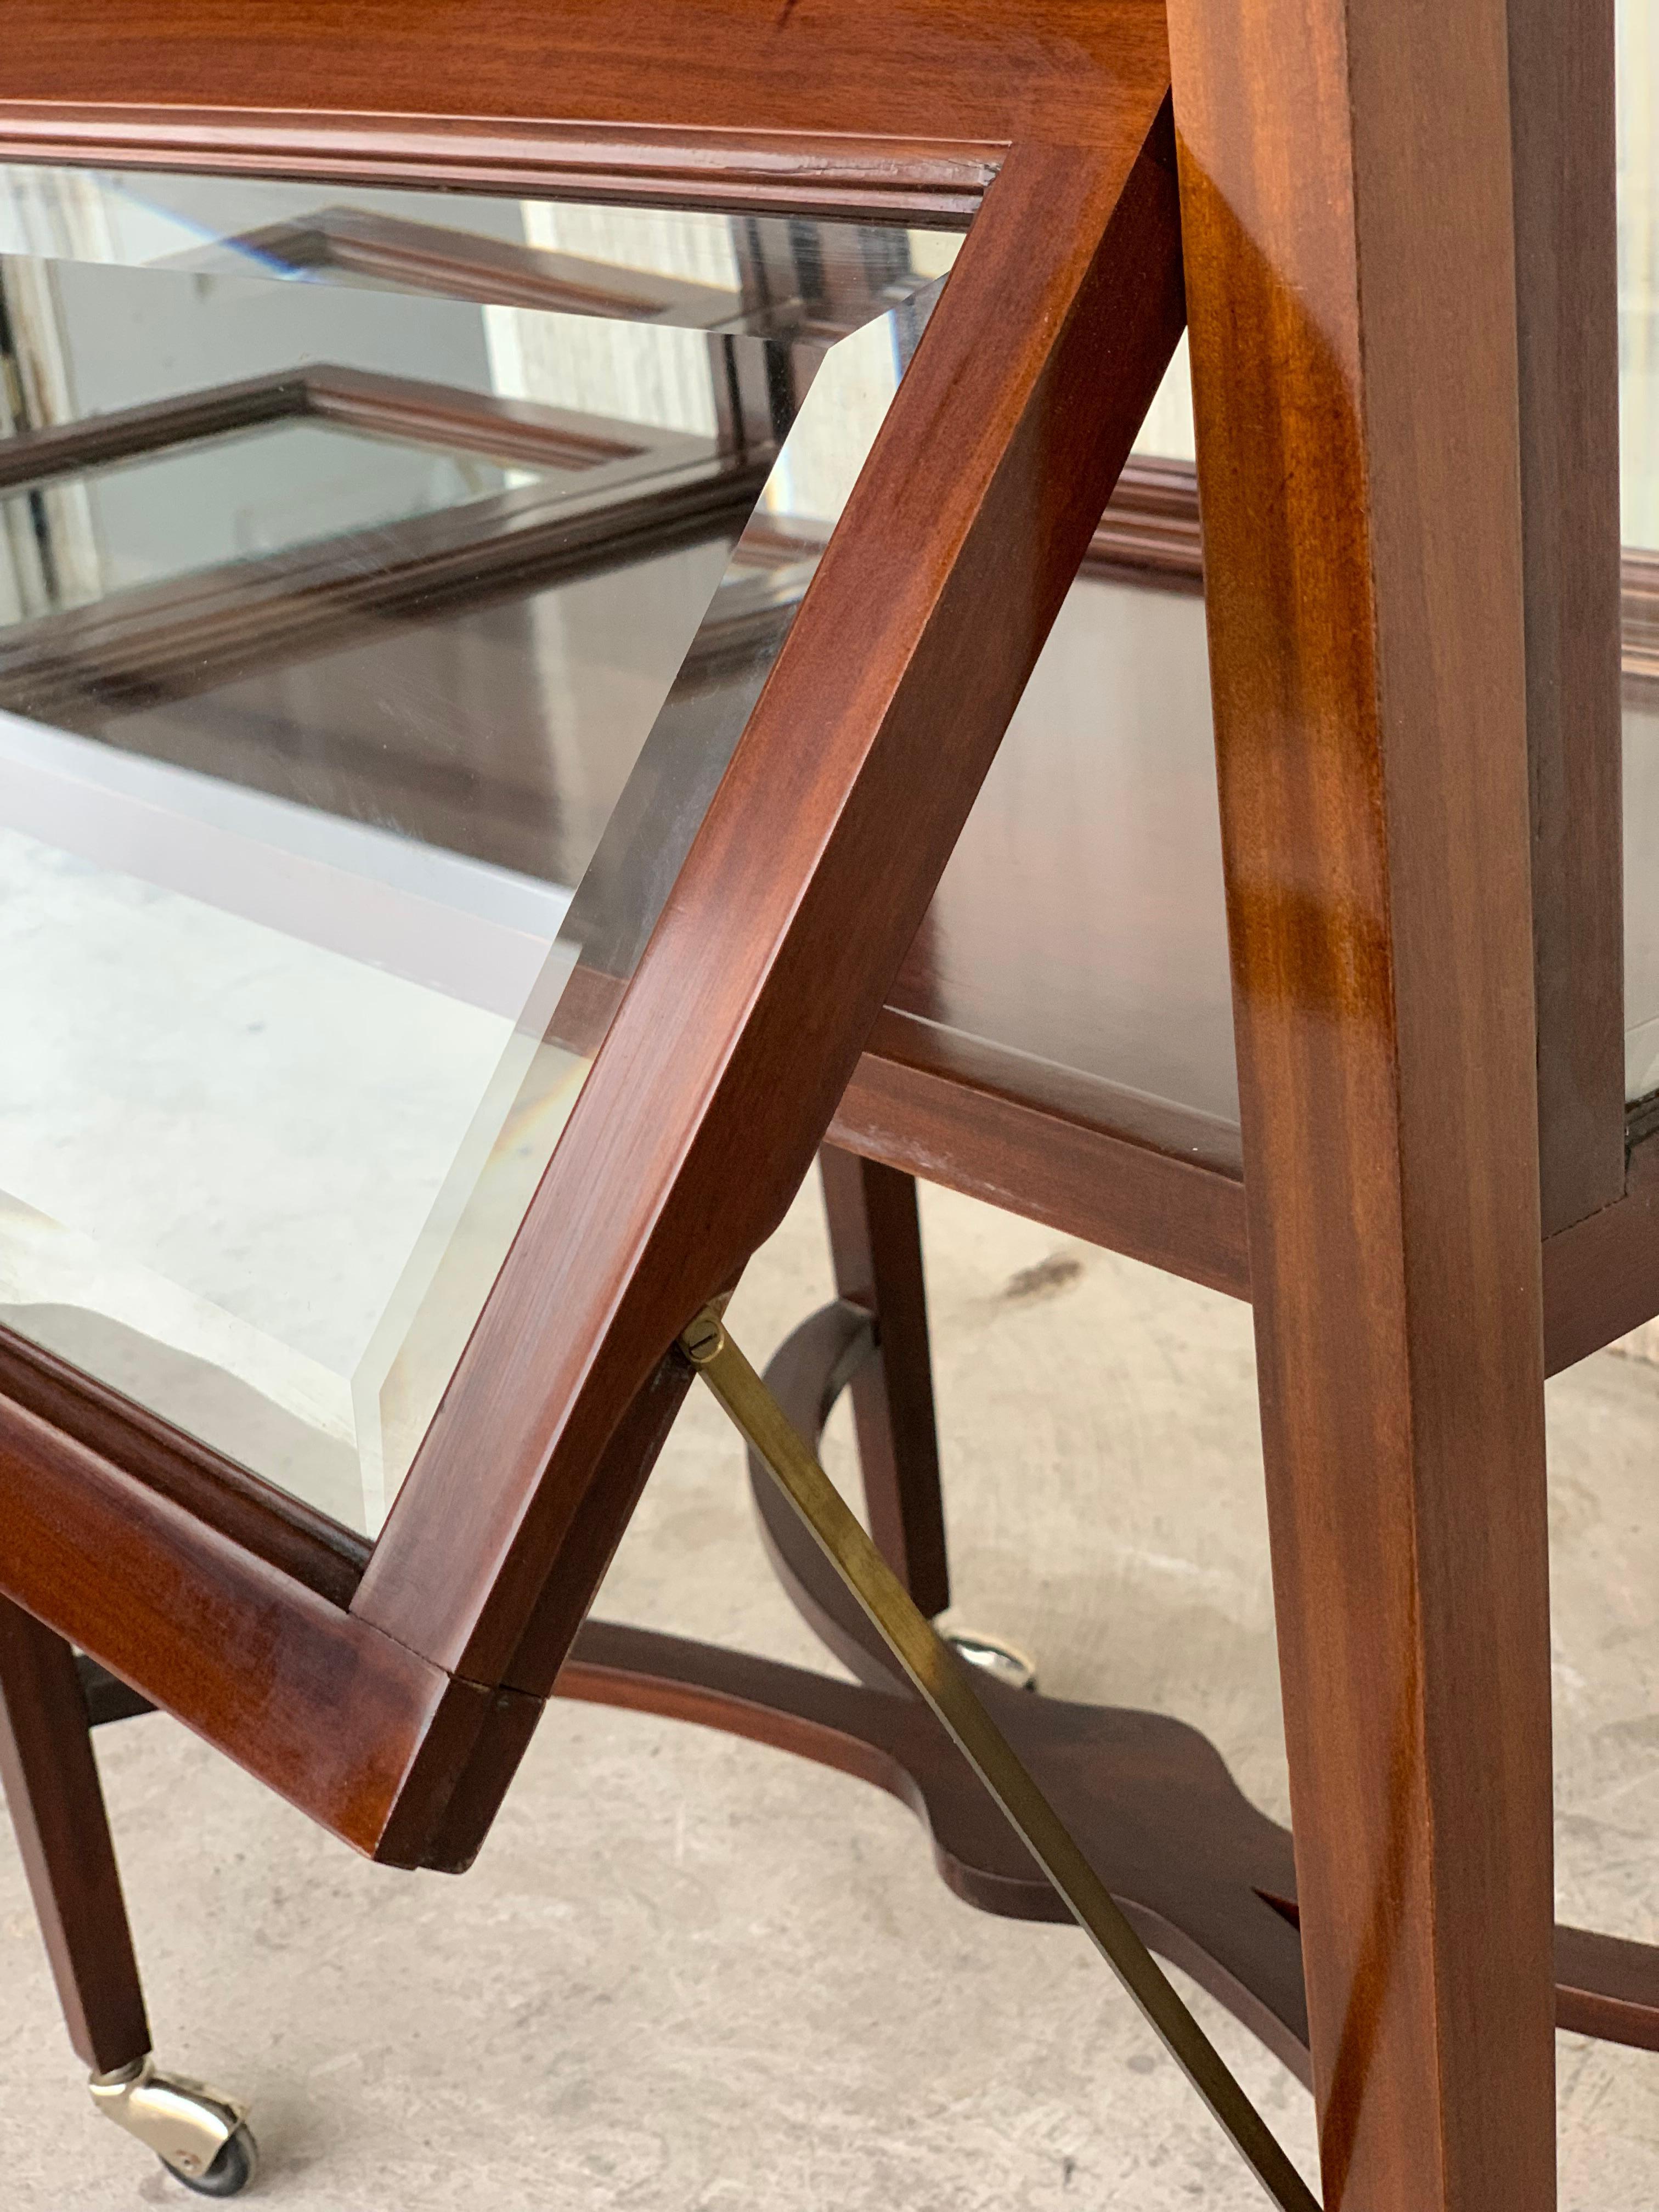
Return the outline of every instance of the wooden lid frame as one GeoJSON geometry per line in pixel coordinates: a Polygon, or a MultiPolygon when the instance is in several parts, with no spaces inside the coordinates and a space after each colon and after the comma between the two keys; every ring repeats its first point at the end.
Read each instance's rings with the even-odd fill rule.
{"type": "Polygon", "coordinates": [[[162,1428],[42,1356],[0,1401],[0,1588],[358,1848],[394,1863],[459,1866],[477,1850],[636,1498],[688,1378],[669,1346],[779,1220],[830,1120],[1182,330],[1184,307],[1163,11],[1149,0],[914,0],[896,9],[599,4],[578,10],[300,8],[234,31],[210,0],[105,11],[27,3],[9,17],[4,157],[325,176],[972,222],[963,249],[380,1541],[371,1550],[244,1483],[156,1484],[162,1428]],[[439,86],[456,114],[416,115],[439,86]],[[232,82],[246,106],[215,106],[232,82]]]}

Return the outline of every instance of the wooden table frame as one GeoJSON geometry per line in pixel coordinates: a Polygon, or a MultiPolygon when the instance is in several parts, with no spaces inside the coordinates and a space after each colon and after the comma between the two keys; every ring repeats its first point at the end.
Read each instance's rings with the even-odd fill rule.
{"type": "MultiPolygon", "coordinates": [[[[744,12],[711,18],[696,47],[702,91],[677,11],[589,10],[557,65],[572,133],[510,113],[539,75],[503,15],[495,41],[434,27],[421,64],[465,112],[509,106],[501,124],[441,133],[451,182],[481,180],[530,191],[584,176],[614,191],[618,147],[636,150],[635,191],[673,146],[701,200],[739,208],[798,198],[779,175],[831,180],[837,205],[963,214],[965,195],[984,198],[957,271],[813,585],[460,1368],[361,1579],[343,1571],[338,1540],[260,1486],[198,1470],[191,1503],[234,1498],[234,1532],[144,1480],[160,1425],[125,1415],[36,1358],[33,1402],[0,1408],[4,1588],[358,1846],[398,1863],[460,1863],[477,1846],[629,1511],[682,1378],[664,1357],[683,1324],[770,1230],[805,1170],[1176,340],[1183,315],[1162,20],[1139,0],[1058,44],[1029,40],[1017,17],[987,7],[965,45],[920,9],[904,90],[888,74],[904,50],[834,26],[755,64],[744,12]],[[912,162],[881,140],[903,104],[933,86],[944,143],[912,162]],[[942,681],[962,703],[952,774],[920,775],[942,681]],[[844,1001],[802,1037],[803,983],[833,944],[844,1001]],[[78,1435],[41,1418],[40,1389],[79,1396],[78,1435]],[[1029,577],[1017,623],[1007,621],[1001,568],[1013,556],[1029,577]],[[88,1420],[126,1422],[118,1461],[87,1441],[88,1420]],[[757,1085],[767,1101],[765,1172],[752,1169],[757,1085]],[[620,1156],[614,1139],[652,1097],[651,1127],[620,1156]],[[586,138],[592,114],[619,120],[600,157],[586,138]],[[866,641],[856,670],[835,642],[852,633],[866,641]],[[875,532],[881,558],[837,550],[875,532]],[[490,1467],[478,1465],[478,1419],[488,1422],[490,1467]],[[964,453],[951,424],[984,426],[964,453]]],[[[359,176],[404,175],[422,126],[395,111],[408,27],[371,11],[326,36],[298,13],[237,59],[252,115],[232,143],[191,88],[223,81],[186,9],[68,35],[61,15],[21,21],[0,143],[15,155],[109,158],[122,132],[121,159],[235,167],[274,134],[252,166],[359,176]]]]}
{"type": "MultiPolygon", "coordinates": [[[[1173,0],[1167,20],[1146,0],[909,0],[871,33],[860,10],[593,6],[560,25],[557,120],[534,105],[547,58],[545,21],[395,9],[293,8],[235,52],[240,110],[216,108],[226,44],[207,0],[143,0],[116,21],[28,4],[11,21],[0,144],[9,155],[961,221],[977,210],[962,257],[383,1540],[370,1553],[242,1479],[205,1474],[193,1498],[155,1482],[156,1425],[36,1358],[0,1409],[0,1585],[15,1601],[7,1702],[71,1715],[65,1635],[362,1848],[398,1863],[462,1865],[485,1831],[686,1384],[666,1346],[777,1221],[822,1133],[1254,1299],[1295,1823],[1296,1900],[1328,2204],[1540,2210],[1553,2201],[1550,1772],[1541,1377],[1659,1309],[1659,1154],[1627,1137],[1620,1060],[1611,7],[1569,24],[1543,0],[1173,0]],[[884,1036],[882,1000],[1189,310],[1243,1112],[1242,1141],[1053,1094],[1011,1097],[994,1069],[884,1036]],[[621,1161],[606,1133],[647,1092],[646,1152],[621,1161]],[[801,726],[819,738],[811,773],[784,757],[801,726]],[[945,413],[988,434],[946,453],[945,413]],[[940,774],[939,700],[959,741],[940,774]],[[833,1006],[806,982],[834,962],[833,1006]],[[454,114],[420,112],[437,82],[454,114]]],[[[928,1515],[909,1499],[888,1534],[926,1588],[928,1515]]],[[[13,1712],[13,1774],[41,1773],[40,1741],[13,1712]]]]}

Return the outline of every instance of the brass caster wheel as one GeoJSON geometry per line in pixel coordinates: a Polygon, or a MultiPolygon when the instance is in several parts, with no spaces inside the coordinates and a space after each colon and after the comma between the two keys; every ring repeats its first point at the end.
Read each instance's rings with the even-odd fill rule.
{"type": "Polygon", "coordinates": [[[186,2078],[162,2073],[148,2057],[115,2071],[90,2077],[90,2093],[99,2110],[153,2151],[167,2171],[189,2190],[207,2197],[228,2197],[243,2192],[254,2179],[258,2163],[257,2144],[247,2124],[245,2106],[186,2078]]]}
{"type": "Polygon", "coordinates": [[[969,1666],[1012,1689],[1036,1692],[1036,1668],[1035,1661],[1018,1647],[1003,1640],[964,1629],[943,1630],[943,1638],[969,1666]]]}
{"type": "Polygon", "coordinates": [[[249,2187],[258,2172],[258,2143],[245,2123],[232,2134],[206,2171],[197,2175],[189,2174],[163,2158],[161,2162],[185,2188],[206,2197],[228,2197],[237,2195],[249,2187]]]}

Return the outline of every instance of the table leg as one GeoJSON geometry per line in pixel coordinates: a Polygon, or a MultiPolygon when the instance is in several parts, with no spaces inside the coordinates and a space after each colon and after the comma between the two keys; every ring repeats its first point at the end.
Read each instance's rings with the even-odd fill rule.
{"type": "Polygon", "coordinates": [[[914,1177],[828,1145],[820,1150],[819,1164],[838,1296],[873,1315],[878,1332],[878,1355],[860,1369],[850,1387],[871,1534],[921,1611],[933,1616],[951,1602],[916,1188],[914,1177]]]}
{"type": "Polygon", "coordinates": [[[72,2045],[93,2073],[109,2073],[142,2059],[151,2049],[149,2025],[90,1735],[88,1709],[73,1653],[67,1643],[10,1602],[0,1598],[0,1774],[72,2045]]]}
{"type": "Polygon", "coordinates": [[[1170,11],[1261,1408],[1312,2057],[1328,2212],[1545,2212],[1554,2203],[1551,1764],[1537,1115],[1507,32],[1504,0],[1173,0],[1170,11]]]}

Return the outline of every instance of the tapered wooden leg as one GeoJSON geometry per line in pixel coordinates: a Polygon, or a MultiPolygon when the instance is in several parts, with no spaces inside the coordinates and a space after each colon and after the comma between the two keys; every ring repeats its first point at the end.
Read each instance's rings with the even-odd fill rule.
{"type": "Polygon", "coordinates": [[[948,1606],[950,1594],[916,1188],[912,1176],[833,1146],[824,1146],[819,1160],[837,1291],[841,1298],[872,1314],[877,1324],[878,1355],[859,1370],[851,1386],[857,1440],[872,1537],[921,1610],[931,1615],[948,1606]]]}
{"type": "Polygon", "coordinates": [[[1328,2212],[1544,2212],[1554,2203],[1551,1764],[1537,1130],[1506,9],[1503,0],[1171,0],[1170,10],[1261,1407],[1312,2062],[1328,2212]]]}
{"type": "Polygon", "coordinates": [[[0,1598],[0,1775],[72,2045],[93,2073],[108,2073],[143,2057],[150,2049],[149,2026],[89,1732],[88,1709],[73,1654],[67,1643],[10,1602],[0,1598]]]}

